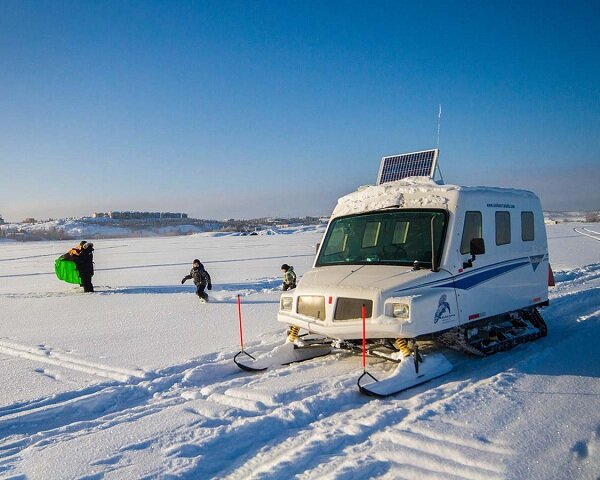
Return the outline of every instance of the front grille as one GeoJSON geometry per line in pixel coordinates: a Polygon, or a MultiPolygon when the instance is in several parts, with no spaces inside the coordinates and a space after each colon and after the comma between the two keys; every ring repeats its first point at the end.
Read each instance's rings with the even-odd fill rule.
{"type": "Polygon", "coordinates": [[[325,320],[325,298],[322,296],[299,296],[298,299],[297,309],[297,313],[311,317],[320,320],[325,320]]]}
{"type": "Polygon", "coordinates": [[[362,318],[362,306],[365,305],[366,309],[366,317],[369,318],[372,316],[372,310],[373,304],[372,300],[351,298],[344,298],[342,297],[337,300],[334,318],[336,320],[353,320],[362,318]]]}

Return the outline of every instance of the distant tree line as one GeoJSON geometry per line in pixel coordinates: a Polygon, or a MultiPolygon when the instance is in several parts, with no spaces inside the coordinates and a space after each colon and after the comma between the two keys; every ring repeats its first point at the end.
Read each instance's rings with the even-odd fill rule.
{"type": "Polygon", "coordinates": [[[585,221],[588,223],[600,222],[600,212],[588,212],[585,217],[585,221]]]}
{"type": "MultiPolygon", "coordinates": [[[[170,236],[181,235],[203,231],[239,232],[248,234],[254,232],[271,228],[282,228],[301,225],[315,225],[323,222],[317,217],[276,218],[272,217],[244,220],[229,219],[220,221],[216,220],[185,218],[166,219],[168,218],[122,219],[99,217],[88,217],[75,220],[79,223],[95,227],[101,226],[127,229],[131,233],[112,236],[142,236],[146,234],[158,234],[170,236]],[[186,231],[180,227],[189,226],[197,227],[197,230],[186,231]]],[[[36,224],[46,223],[46,221],[39,222],[32,218],[28,218],[19,224],[3,225],[0,229],[0,237],[11,238],[20,241],[51,240],[70,240],[81,237],[81,235],[73,236],[62,228],[53,225],[46,228],[31,228],[36,224]]],[[[86,235],[87,238],[100,238],[105,236],[101,233],[96,235],[86,235]]]]}

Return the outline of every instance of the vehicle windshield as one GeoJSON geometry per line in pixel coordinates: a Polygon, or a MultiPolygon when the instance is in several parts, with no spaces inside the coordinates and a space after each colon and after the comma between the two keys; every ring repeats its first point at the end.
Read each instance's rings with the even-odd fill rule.
{"type": "Polygon", "coordinates": [[[406,210],[402,209],[336,218],[330,225],[315,266],[323,266],[345,264],[379,264],[412,266],[416,260],[424,267],[432,267],[432,229],[436,263],[439,263],[446,229],[447,214],[441,210],[406,210]]]}

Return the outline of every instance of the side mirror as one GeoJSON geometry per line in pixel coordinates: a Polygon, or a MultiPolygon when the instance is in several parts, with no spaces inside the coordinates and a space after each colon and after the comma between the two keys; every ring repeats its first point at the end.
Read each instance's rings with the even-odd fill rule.
{"type": "Polygon", "coordinates": [[[485,246],[484,239],[482,238],[473,238],[470,242],[470,253],[473,257],[477,255],[480,255],[485,253],[485,246]]]}
{"type": "Polygon", "coordinates": [[[320,243],[317,243],[316,246],[315,250],[315,254],[317,254],[319,250],[320,246],[320,243]]]}
{"type": "Polygon", "coordinates": [[[463,262],[463,268],[471,268],[475,259],[476,259],[476,255],[481,255],[485,253],[485,244],[483,238],[472,238],[470,242],[470,250],[471,258],[465,262],[463,262]]]}

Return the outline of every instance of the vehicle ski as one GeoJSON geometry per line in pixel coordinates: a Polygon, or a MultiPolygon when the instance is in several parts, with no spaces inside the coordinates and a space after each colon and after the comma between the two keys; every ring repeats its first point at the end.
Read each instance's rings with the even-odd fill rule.
{"type": "Polygon", "coordinates": [[[361,393],[368,395],[382,398],[396,394],[446,374],[452,370],[453,366],[442,353],[429,355],[417,360],[412,356],[407,358],[399,363],[393,372],[385,378],[379,379],[373,374],[365,370],[356,382],[361,393]]]}
{"type": "Polygon", "coordinates": [[[270,368],[308,360],[327,355],[332,351],[331,346],[321,344],[305,346],[298,346],[292,343],[286,342],[273,350],[257,358],[243,350],[234,356],[234,361],[237,366],[243,370],[254,372],[264,371],[270,368]]]}

